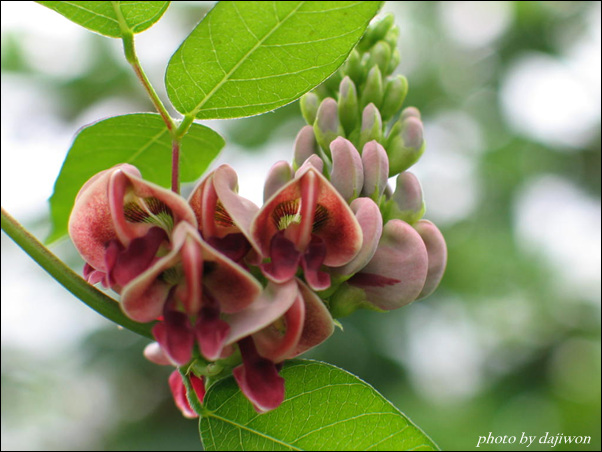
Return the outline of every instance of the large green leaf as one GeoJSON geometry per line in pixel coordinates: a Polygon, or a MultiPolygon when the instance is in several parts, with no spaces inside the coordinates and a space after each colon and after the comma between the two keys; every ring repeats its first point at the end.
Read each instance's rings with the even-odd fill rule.
{"type": "Polygon", "coordinates": [[[293,101],[322,82],[340,66],[363,34],[368,24],[384,2],[364,1],[222,1],[217,4],[187,38],[172,57],[167,68],[166,79],[167,90],[172,103],[180,112],[206,119],[221,119],[250,116],[270,111],[293,101]]]}
{"type": "Polygon", "coordinates": [[[37,2],[59,13],[74,22],[92,31],[111,37],[120,38],[122,34],[119,22],[118,9],[123,17],[126,27],[134,33],[138,33],[147,29],[160,19],[170,2],[164,1],[39,1],[37,2]]]}
{"type": "Polygon", "coordinates": [[[200,422],[200,431],[205,450],[438,450],[432,440],[371,386],[350,373],[331,365],[315,361],[297,360],[287,364],[280,373],[286,379],[286,398],[280,407],[273,411],[262,415],[257,414],[239,390],[232,376],[220,381],[209,389],[204,400],[206,411],[200,422]]]}
{"type": "MultiPolygon", "coordinates": [[[[158,114],[141,113],[112,117],[85,127],[78,133],[68,154],[55,184],[54,192],[50,200],[53,229],[48,241],[56,240],[67,232],[67,223],[76,195],[83,184],[96,173],[120,163],[130,163],[139,169],[146,180],[169,187],[171,179],[171,157],[172,141],[165,124],[158,114]]],[[[180,174],[182,183],[195,180],[202,174],[224,145],[224,139],[210,128],[197,124],[193,124],[181,142],[181,157],[180,174]]]]}

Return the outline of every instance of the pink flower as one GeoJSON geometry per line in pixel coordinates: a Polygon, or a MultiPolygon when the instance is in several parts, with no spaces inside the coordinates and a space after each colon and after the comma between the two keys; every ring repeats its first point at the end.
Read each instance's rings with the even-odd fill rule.
{"type": "Polygon", "coordinates": [[[313,166],[307,166],[303,171],[299,171],[296,177],[277,191],[262,207],[251,225],[252,239],[262,254],[270,258],[270,262],[261,265],[262,270],[269,279],[278,283],[293,279],[299,266],[303,268],[305,280],[313,290],[322,290],[330,287],[330,275],[322,270],[322,265],[333,267],[345,265],[358,253],[362,243],[362,235],[360,227],[346,202],[336,190],[313,166]]]}
{"type": "Polygon", "coordinates": [[[206,176],[190,195],[188,202],[195,214],[202,238],[208,243],[236,262],[241,262],[251,249],[251,243],[249,239],[250,224],[259,209],[256,205],[238,194],[238,178],[235,171],[228,165],[222,165],[206,176]]]}
{"type": "Polygon", "coordinates": [[[131,165],[122,164],[99,173],[93,177],[80,189],[69,222],[69,233],[74,244],[86,262],[83,275],[92,283],[100,282],[120,292],[121,288],[145,270],[156,260],[157,256],[169,248],[169,239],[173,226],[183,221],[196,225],[194,213],[182,198],[170,191],[141,179],[139,171],[131,165]]]}

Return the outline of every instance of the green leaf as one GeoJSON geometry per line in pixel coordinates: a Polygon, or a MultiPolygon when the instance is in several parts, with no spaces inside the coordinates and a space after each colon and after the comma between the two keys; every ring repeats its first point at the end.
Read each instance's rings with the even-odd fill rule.
{"type": "Polygon", "coordinates": [[[180,112],[205,119],[222,119],[250,116],[270,111],[293,101],[322,82],[340,66],[366,30],[367,25],[382,5],[382,2],[366,1],[264,1],[258,2],[224,1],[218,3],[188,37],[172,57],[167,68],[166,79],[167,90],[171,101],[180,112]]]}
{"type": "Polygon", "coordinates": [[[433,441],[372,387],[357,377],[337,367],[316,361],[297,360],[286,364],[280,374],[286,379],[286,398],[280,407],[273,411],[262,415],[257,414],[242,394],[232,376],[221,380],[209,388],[204,400],[205,411],[200,422],[200,432],[205,450],[439,450],[433,441]]]}
{"type": "MultiPolygon", "coordinates": [[[[130,163],[139,169],[146,180],[168,187],[171,179],[171,156],[172,140],[164,122],[158,114],[142,113],[112,117],[92,124],[81,129],[71,147],[55,184],[54,192],[50,200],[53,229],[47,241],[51,242],[66,234],[68,219],[78,191],[89,178],[99,172],[120,163],[130,163]]],[[[202,174],[224,145],[224,139],[210,128],[197,124],[193,124],[182,140],[180,154],[180,174],[182,182],[194,181],[202,174]]]]}
{"type": "Polygon", "coordinates": [[[39,3],[59,13],[74,22],[90,30],[106,36],[118,38],[122,37],[122,33],[117,10],[119,8],[125,22],[124,26],[134,33],[139,33],[147,29],[160,19],[170,2],[166,1],[39,1],[39,3]]]}

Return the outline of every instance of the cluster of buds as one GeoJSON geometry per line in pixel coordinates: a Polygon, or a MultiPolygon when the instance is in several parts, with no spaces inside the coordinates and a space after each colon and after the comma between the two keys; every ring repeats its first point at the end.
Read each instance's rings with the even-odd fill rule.
{"type": "Polygon", "coordinates": [[[400,59],[394,44],[398,35],[390,17],[371,27],[342,71],[337,99],[311,93],[302,98],[302,112],[311,124],[301,130],[296,140],[293,163],[278,162],[270,170],[264,188],[264,203],[261,208],[238,194],[238,177],[231,167],[223,164],[204,178],[186,200],[179,195],[142,179],[139,170],[125,163],[96,174],[80,190],[68,224],[72,240],[85,261],[84,275],[91,284],[100,283],[120,294],[123,312],[137,322],[156,321],[152,331],[156,341],[144,353],[153,362],[179,367],[168,380],[176,403],[186,416],[197,416],[189,401],[202,402],[207,384],[231,370],[240,388],[259,413],[274,409],[285,399],[284,381],[279,374],[281,363],[318,345],[333,334],[335,319],[364,307],[387,312],[431,293],[439,283],[447,260],[444,238],[431,222],[420,219],[424,213],[421,188],[415,176],[405,171],[418,158],[424,147],[420,117],[415,109],[400,110],[408,87],[404,78],[390,76],[400,59]],[[389,176],[398,176],[394,192],[388,185],[389,176]],[[384,131],[395,116],[399,116],[386,135],[384,131]]]}
{"type": "Polygon", "coordinates": [[[407,171],[420,158],[425,148],[420,111],[413,107],[402,108],[408,89],[406,77],[393,74],[400,60],[397,44],[399,29],[394,24],[393,16],[387,16],[370,27],[343,67],[320,87],[302,97],[300,102],[303,115],[308,124],[298,134],[295,144],[293,169],[310,162],[320,168],[333,185],[350,205],[363,231],[362,251],[352,263],[336,270],[331,289],[323,294],[334,317],[346,316],[359,308],[390,310],[427,296],[436,289],[444,272],[447,256],[446,246],[442,235],[433,223],[422,218],[425,212],[421,186],[415,175],[407,171]],[[388,184],[388,178],[396,178],[395,191],[388,184]]]}

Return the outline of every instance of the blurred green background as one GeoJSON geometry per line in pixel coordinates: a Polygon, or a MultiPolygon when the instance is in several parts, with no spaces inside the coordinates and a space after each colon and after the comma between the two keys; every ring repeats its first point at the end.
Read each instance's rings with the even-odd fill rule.
{"type": "MultiPolygon", "coordinates": [[[[480,435],[591,435],[591,444],[575,449],[601,450],[600,244],[600,2],[533,2],[388,2],[384,10],[395,13],[400,29],[401,70],[410,81],[407,103],[422,110],[428,150],[413,170],[422,181],[429,218],[435,221],[445,235],[449,249],[448,269],[439,289],[432,297],[386,315],[362,311],[342,320],[345,328],[307,356],[341,366],[372,384],[428,433],[444,450],[475,449],[480,435]]],[[[200,450],[197,424],[181,417],[168,392],[167,377],[171,370],[150,364],[141,356],[146,341],[101,319],[55,283],[2,234],[2,310],[1,417],[2,450],[200,450]]],[[[121,55],[120,42],[88,33],[34,2],[2,2],[1,66],[2,70],[2,205],[41,238],[49,232],[47,198],[74,133],[81,126],[105,116],[152,109],[121,55]]],[[[240,174],[241,193],[260,203],[261,179],[275,159],[291,159],[294,136],[303,124],[297,103],[268,114],[241,120],[207,123],[222,133],[228,143],[219,161],[231,163],[240,174]]],[[[170,55],[212,4],[208,2],[176,2],[157,25],[138,37],[139,57],[161,94],[164,69],[170,55]]],[[[79,270],[83,263],[68,241],[53,245],[53,250],[79,270]]],[[[487,445],[486,449],[515,449],[521,446],[487,445]]],[[[533,444],[528,450],[549,450],[551,445],[533,444]]]]}

